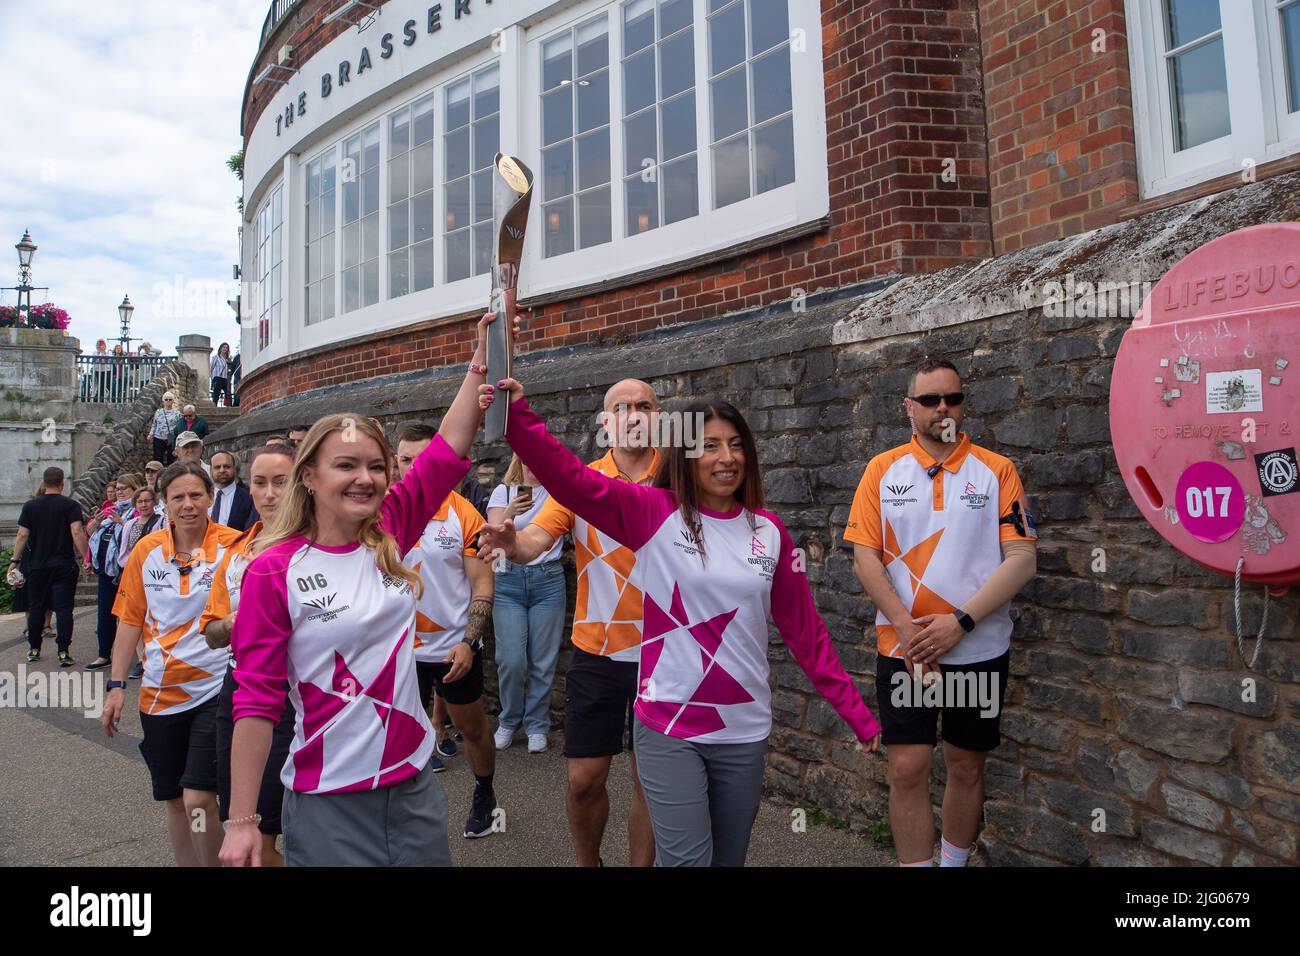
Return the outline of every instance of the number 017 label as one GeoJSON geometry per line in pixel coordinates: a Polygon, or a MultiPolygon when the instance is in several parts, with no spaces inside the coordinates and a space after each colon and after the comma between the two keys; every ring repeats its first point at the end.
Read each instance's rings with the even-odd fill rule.
{"type": "Polygon", "coordinates": [[[1203,542],[1216,543],[1232,537],[1240,528],[1245,512],[1244,494],[1238,481],[1226,468],[1216,462],[1202,461],[1190,465],[1179,478],[1175,494],[1175,503],[1180,521],[1192,536],[1203,542]]]}

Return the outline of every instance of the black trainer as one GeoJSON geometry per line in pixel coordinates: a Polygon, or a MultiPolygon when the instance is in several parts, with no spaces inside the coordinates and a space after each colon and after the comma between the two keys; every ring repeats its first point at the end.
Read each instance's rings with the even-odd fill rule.
{"type": "Polygon", "coordinates": [[[466,822],[463,837],[468,838],[478,838],[488,836],[493,832],[494,814],[496,803],[493,789],[481,787],[476,782],[471,810],[466,822]]]}
{"type": "Polygon", "coordinates": [[[75,663],[69,652],[67,650],[58,652],[59,667],[64,668],[71,667],[75,663]]]}

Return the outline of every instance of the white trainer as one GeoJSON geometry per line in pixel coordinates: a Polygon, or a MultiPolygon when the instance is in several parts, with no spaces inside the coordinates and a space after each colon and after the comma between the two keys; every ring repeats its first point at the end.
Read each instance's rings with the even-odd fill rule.
{"type": "Polygon", "coordinates": [[[497,750],[504,750],[510,747],[516,732],[516,729],[499,726],[495,732],[494,737],[494,743],[497,750]]]}
{"type": "Polygon", "coordinates": [[[528,734],[528,751],[530,754],[543,753],[548,750],[548,738],[546,734],[528,734]]]}

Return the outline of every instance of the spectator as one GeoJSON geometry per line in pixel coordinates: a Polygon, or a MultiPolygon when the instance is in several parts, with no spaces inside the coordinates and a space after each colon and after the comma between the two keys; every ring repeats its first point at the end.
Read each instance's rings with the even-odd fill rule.
{"type": "Polygon", "coordinates": [[[138,354],[143,357],[154,357],[160,355],[161,351],[153,347],[148,341],[143,341],[140,346],[138,354]]]}
{"type": "MultiPolygon", "coordinates": [[[[287,439],[288,444],[296,450],[305,437],[308,430],[309,426],[301,424],[290,425],[288,430],[287,439]]],[[[372,419],[382,433],[383,427],[376,420],[372,419]]]]}
{"type": "Polygon", "coordinates": [[[72,613],[77,579],[77,555],[86,549],[86,538],[81,510],[73,501],[63,495],[64,471],[57,467],[49,467],[44,471],[42,483],[46,493],[28,500],[23,506],[18,519],[18,530],[10,567],[20,567],[30,542],[31,548],[25,587],[29,588],[27,618],[29,651],[26,659],[30,662],[39,661],[44,616],[47,606],[53,610],[57,624],[57,647],[60,668],[74,664],[69,651],[73,625],[72,613]]]}
{"type": "Polygon", "coordinates": [[[127,400],[126,389],[126,352],[120,343],[113,348],[109,384],[109,395],[107,400],[111,403],[121,403],[127,400]]]}
{"type": "Polygon", "coordinates": [[[220,405],[219,399],[224,392],[225,402],[228,406],[231,400],[230,383],[230,368],[231,360],[229,344],[222,342],[212,359],[210,369],[212,401],[214,405],[220,405]]]}
{"type": "Polygon", "coordinates": [[[175,409],[175,395],[168,390],[162,397],[163,406],[155,411],[150,432],[153,445],[153,456],[165,467],[176,459],[173,453],[173,438],[176,426],[183,420],[180,412],[175,409]]]}
{"type": "Polygon", "coordinates": [[[93,382],[93,401],[102,402],[106,400],[109,355],[105,339],[99,339],[92,357],[91,372],[91,378],[93,382]]]}
{"type": "Polygon", "coordinates": [[[265,444],[269,446],[277,444],[288,445],[288,441],[284,436],[278,435],[272,435],[267,438],[265,444]]]}
{"type": "MultiPolygon", "coordinates": [[[[560,560],[563,541],[563,537],[526,564],[503,561],[504,570],[497,574],[493,613],[500,698],[499,722],[494,741],[498,750],[506,750],[522,723],[527,733],[530,754],[547,751],[550,725],[549,703],[558,652],[562,640],[566,598],[565,576],[560,560]]],[[[521,530],[535,518],[550,495],[515,455],[502,483],[492,491],[488,509],[488,520],[495,525],[512,518],[516,529],[521,530]]]]}
{"type": "MultiPolygon", "coordinates": [[[[31,591],[25,586],[25,579],[30,571],[27,554],[18,564],[19,572],[24,579],[24,583],[14,587],[11,605],[12,612],[26,614],[30,603],[28,597],[31,591]]],[[[47,640],[54,636],[51,628],[52,610],[47,610],[43,624],[42,640],[47,640]]],[[[32,497],[39,497],[46,493],[43,480],[37,486],[32,497]]],[[[27,632],[25,628],[21,637],[27,638],[27,632]]]]}
{"type": "Polygon", "coordinates": [[[217,452],[212,456],[210,469],[214,484],[214,500],[210,513],[211,520],[243,532],[259,520],[250,491],[240,478],[238,458],[231,452],[217,452]]]}
{"type": "Polygon", "coordinates": [[[115,482],[115,499],[99,520],[89,539],[90,565],[97,577],[97,631],[98,657],[88,665],[88,669],[97,669],[107,664],[116,632],[116,620],[111,613],[122,568],[119,559],[122,528],[131,517],[133,509],[132,498],[139,484],[134,475],[123,474],[115,482]]]}
{"type": "Polygon", "coordinates": [[[230,370],[231,376],[232,398],[231,403],[233,407],[238,407],[240,403],[239,398],[239,388],[241,376],[241,358],[239,353],[236,353],[232,361],[230,370]]]}
{"type": "Polygon", "coordinates": [[[178,435],[176,441],[176,461],[189,460],[201,465],[205,472],[211,475],[211,466],[202,460],[203,443],[200,437],[193,432],[185,431],[178,435]]]}
{"type": "Polygon", "coordinates": [[[209,429],[208,425],[202,416],[197,415],[195,406],[191,404],[186,404],[183,409],[183,419],[173,427],[173,442],[179,454],[179,445],[175,440],[181,434],[187,432],[195,434],[198,438],[203,439],[207,436],[209,429]]]}

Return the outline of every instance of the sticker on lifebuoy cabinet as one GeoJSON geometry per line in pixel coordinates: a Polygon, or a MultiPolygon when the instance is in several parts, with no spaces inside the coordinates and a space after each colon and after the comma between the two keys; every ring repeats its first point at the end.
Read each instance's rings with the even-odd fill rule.
{"type": "Polygon", "coordinates": [[[1293,493],[1300,487],[1300,466],[1297,462],[1296,450],[1292,447],[1255,455],[1262,496],[1268,497],[1293,493]]]}
{"type": "Polygon", "coordinates": [[[1207,413],[1263,412],[1262,374],[1260,369],[1245,369],[1232,371],[1210,372],[1205,373],[1206,401],[1207,413]]]}
{"type": "Polygon", "coordinates": [[[1245,514],[1245,495],[1237,479],[1224,466],[1212,461],[1200,461],[1186,467],[1177,483],[1175,503],[1181,523],[1194,537],[1203,542],[1216,543],[1230,538],[1239,530],[1245,514]]]}

